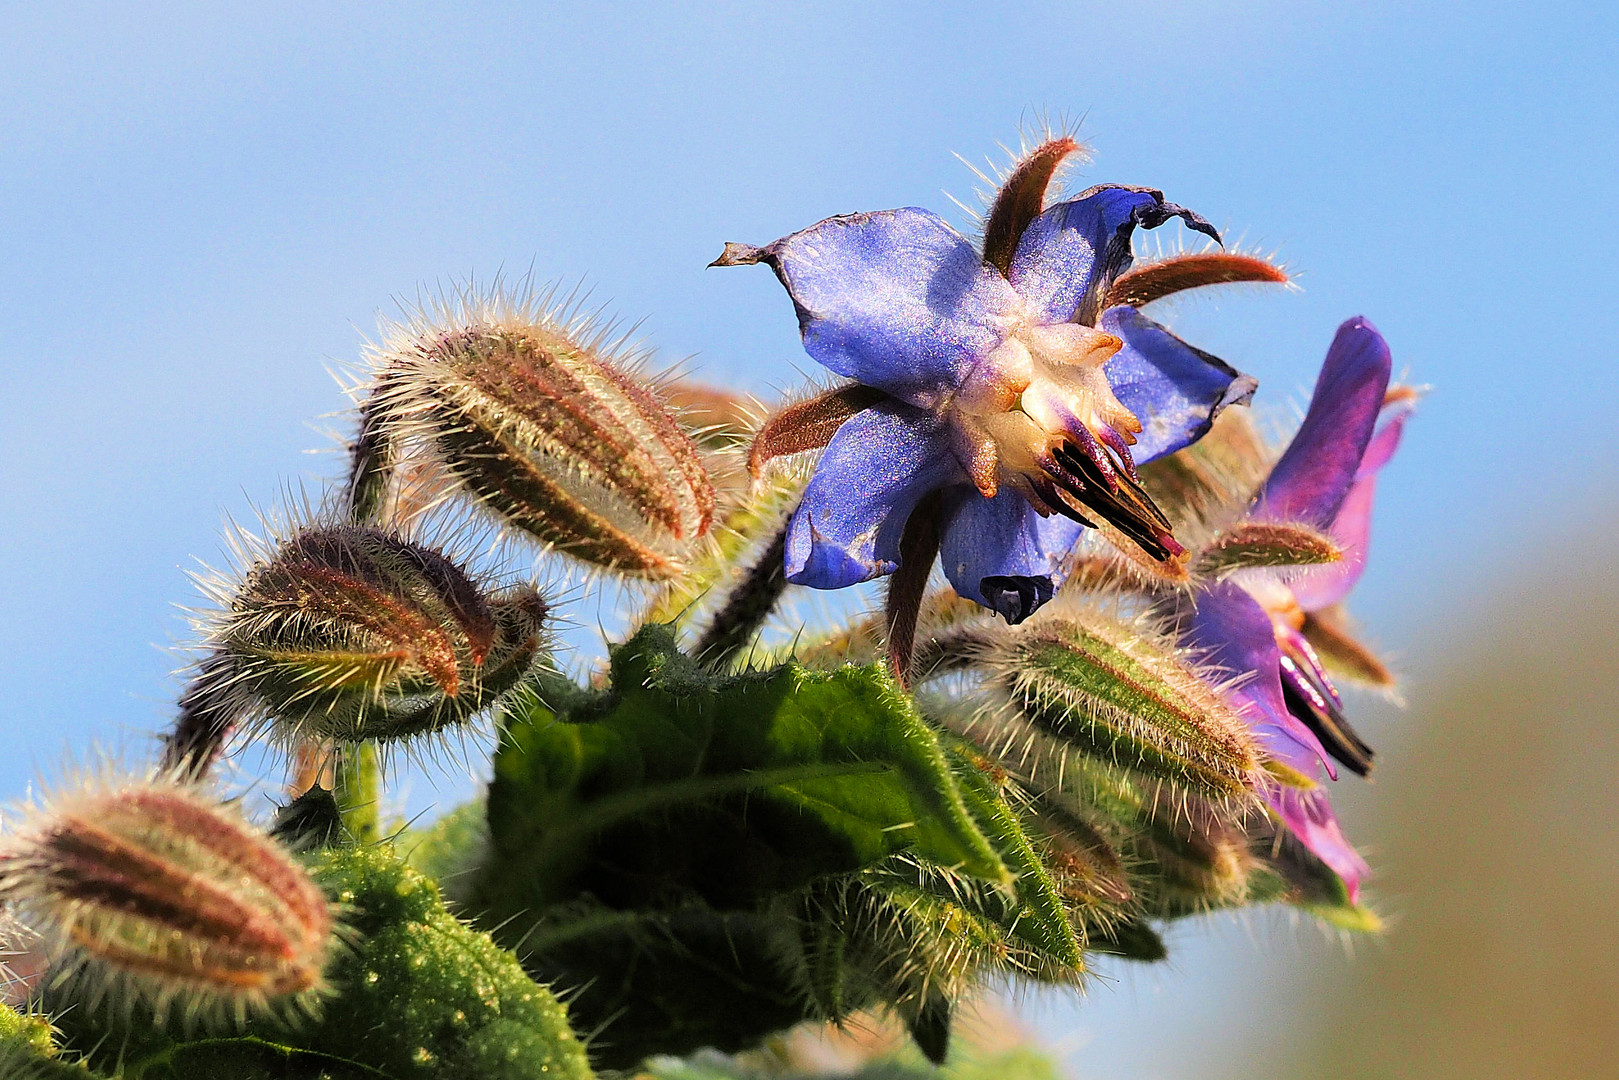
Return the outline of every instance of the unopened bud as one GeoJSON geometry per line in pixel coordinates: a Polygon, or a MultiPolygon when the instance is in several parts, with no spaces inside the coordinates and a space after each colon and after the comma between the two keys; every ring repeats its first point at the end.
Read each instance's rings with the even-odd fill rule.
{"type": "Polygon", "coordinates": [[[223,609],[210,626],[208,655],[181,703],[182,718],[170,743],[166,765],[206,765],[231,725],[264,725],[286,741],[301,735],[349,741],[406,739],[465,722],[518,683],[541,655],[545,604],[530,586],[492,595],[444,553],[371,526],[333,525],[306,527],[262,554],[237,582],[211,586],[223,609]]]}
{"type": "Polygon", "coordinates": [[[432,458],[459,487],[506,525],[593,565],[647,579],[668,579],[681,572],[696,542],[710,529],[715,493],[697,448],[653,390],[635,377],[598,334],[520,303],[464,297],[435,321],[425,316],[393,330],[374,360],[378,375],[363,410],[349,488],[355,515],[361,521],[379,512],[394,464],[422,454],[432,458]]]}
{"type": "Polygon", "coordinates": [[[1339,545],[1329,537],[1305,525],[1244,521],[1224,530],[1197,558],[1197,570],[1217,577],[1240,569],[1330,564],[1342,560],[1343,552],[1339,545]]]}
{"type": "Polygon", "coordinates": [[[1252,853],[1249,835],[1235,816],[1219,804],[1194,796],[1160,792],[1139,822],[1139,830],[1132,838],[1133,854],[1142,861],[1141,872],[1154,881],[1157,905],[1165,915],[1184,914],[1237,903],[1246,897],[1251,876],[1260,864],[1252,853]]]}
{"type": "Polygon", "coordinates": [[[990,665],[1025,717],[1033,724],[1097,758],[1217,796],[1247,796],[1260,763],[1261,752],[1247,726],[1210,684],[1146,627],[1123,624],[1094,612],[1037,619],[1000,639],[990,656],[990,665]]]}
{"type": "Polygon", "coordinates": [[[204,798],[194,789],[170,783],[128,782],[74,793],[39,811],[0,847],[0,894],[48,944],[59,966],[85,977],[91,1001],[127,989],[162,1014],[176,1001],[203,1013],[222,1012],[240,1017],[280,999],[320,988],[333,932],[333,915],[321,890],[281,846],[226,808],[204,798]]]}

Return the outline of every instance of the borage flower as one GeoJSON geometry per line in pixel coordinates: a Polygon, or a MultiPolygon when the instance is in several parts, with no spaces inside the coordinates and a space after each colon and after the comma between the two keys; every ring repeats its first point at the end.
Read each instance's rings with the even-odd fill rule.
{"type": "Polygon", "coordinates": [[[833,217],[760,248],[730,243],[715,265],[768,263],[790,293],[809,356],[853,382],[777,414],[760,431],[750,463],[756,470],[773,457],[826,446],[785,537],[786,580],[815,588],[836,589],[900,571],[889,592],[890,654],[903,678],[909,650],[908,627],[936,552],[955,591],[1018,623],[1051,598],[1064,573],[1064,559],[1085,527],[1101,523],[1177,575],[1184,550],[1137,480],[1136,465],[1179,449],[1202,435],[1222,408],[1249,400],[1257,383],[1143,316],[1136,307],[1182,288],[1232,281],[1284,281],[1281,271],[1258,259],[1221,253],[1181,256],[1131,272],[1133,231],[1177,219],[1219,241],[1208,221],[1147,188],[1105,185],[1042,209],[1054,170],[1078,144],[1062,137],[1044,143],[1018,163],[993,202],[981,250],[929,211],[911,208],[833,217]]]}
{"type": "Polygon", "coordinates": [[[1285,578],[1272,571],[1242,571],[1197,593],[1194,610],[1181,612],[1181,641],[1207,654],[1210,661],[1246,678],[1231,693],[1276,765],[1264,793],[1272,812],[1343,880],[1353,901],[1367,866],[1343,835],[1324,792],[1315,785],[1321,766],[1335,780],[1337,763],[1364,777],[1371,768],[1373,752],[1351,727],[1312,638],[1346,670],[1386,686],[1389,673],[1343,630],[1337,607],[1363,572],[1376,474],[1396,450],[1415,393],[1404,388],[1388,388],[1392,361],[1385,340],[1366,320],[1357,318],[1343,323],[1330,347],[1302,425],[1262,487],[1247,521],[1305,526],[1326,533],[1343,550],[1341,561],[1285,578]]]}

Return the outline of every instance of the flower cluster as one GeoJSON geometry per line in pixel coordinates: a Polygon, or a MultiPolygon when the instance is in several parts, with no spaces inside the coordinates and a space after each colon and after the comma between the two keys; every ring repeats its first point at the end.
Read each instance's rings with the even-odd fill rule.
{"type": "Polygon", "coordinates": [[[588,1080],[594,1067],[628,1075],[669,1054],[752,1049],[807,1020],[848,1026],[886,1015],[935,1063],[947,1057],[959,1006],[985,986],[1014,981],[1080,987],[1097,962],[1163,960],[1165,922],[1218,907],[1287,902],[1351,930],[1377,927],[1360,894],[1367,866],[1339,829],[1321,779],[1371,769],[1373,751],[1351,725],[1337,680],[1390,686],[1390,672],[1353,634],[1341,603],[1364,569],[1375,478],[1395,450],[1416,394],[1390,384],[1390,350],[1363,318],[1338,329],[1298,434],[1273,450],[1246,418],[1258,383],[1143,313],[1164,296],[1210,285],[1287,282],[1271,261],[1225,250],[1208,220],[1150,188],[1107,184],[1047,198],[1077,143],[1060,136],[1030,150],[999,185],[976,244],[920,208],[837,216],[763,246],[727,245],[718,265],[767,264],[788,290],[809,355],[845,381],[765,415],[729,391],[645,375],[643,354],[565,306],[469,287],[394,325],[368,357],[344,482],[263,539],[239,534],[235,570],[205,581],[197,656],[158,761],[141,775],[92,784],[6,818],[0,841],[0,931],[29,952],[19,991],[34,1017],[0,1006],[0,1072],[25,1076],[443,1075],[478,1080],[588,1080]],[[481,797],[424,827],[390,826],[379,808],[394,765],[419,748],[486,767],[481,797]],[[569,600],[615,578],[614,640],[574,678],[552,655],[561,600],[542,597],[523,558],[585,573],[569,600]],[[251,823],[218,788],[221,760],[256,739],[284,759],[287,798],[271,822],[251,823]],[[837,589],[887,577],[885,610],[827,627],[783,619],[788,586],[837,589]],[[1135,236],[1175,221],[1213,246],[1137,263],[1135,236]],[[814,469],[770,471],[774,459],[815,452],[814,469]]]}
{"type": "MultiPolygon", "coordinates": [[[[1264,260],[1217,250],[1134,264],[1132,234],[1175,220],[1220,242],[1208,220],[1147,188],[1103,184],[1045,206],[1047,186],[1076,143],[1067,137],[1048,140],[1023,157],[999,188],[976,246],[928,211],[911,208],[834,217],[761,247],[729,243],[715,265],[768,264],[793,301],[807,354],[850,383],[782,411],[760,428],[749,460],[756,473],[774,457],[825,447],[785,533],[785,581],[832,590],[894,573],[887,622],[890,662],[902,683],[911,676],[912,642],[921,590],[936,553],[955,592],[1019,624],[1050,602],[1083,559],[1076,553],[1088,529],[1152,572],[1159,585],[1136,586],[1152,612],[1174,626],[1172,644],[1198,659],[1261,744],[1267,767],[1249,780],[1274,816],[1357,893],[1366,864],[1344,838],[1316,778],[1318,767],[1367,774],[1373,753],[1350,725],[1314,640],[1373,682],[1388,683],[1387,670],[1346,632],[1339,604],[1363,569],[1375,474],[1394,452],[1414,393],[1389,387],[1390,355],[1381,335],[1363,318],[1345,322],[1331,347],[1303,425],[1227,537],[1226,555],[1267,530],[1282,534],[1277,567],[1189,574],[1190,553],[1142,482],[1139,468],[1195,444],[1229,406],[1249,404],[1258,383],[1144,315],[1141,307],[1183,289],[1236,282],[1285,282],[1283,271],[1264,260]]],[[[1011,665],[1011,685],[1030,684],[1027,656],[1011,665]]]]}

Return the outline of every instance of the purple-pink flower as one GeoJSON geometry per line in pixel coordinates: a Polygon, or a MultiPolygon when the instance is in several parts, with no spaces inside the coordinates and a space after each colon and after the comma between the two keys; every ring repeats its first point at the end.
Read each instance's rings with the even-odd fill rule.
{"type": "Polygon", "coordinates": [[[1210,662],[1243,678],[1230,693],[1279,768],[1263,792],[1272,812],[1344,881],[1352,900],[1368,867],[1342,833],[1324,791],[1315,783],[1322,767],[1335,780],[1339,764],[1362,776],[1370,770],[1373,752],[1349,725],[1337,690],[1303,631],[1310,616],[1339,604],[1364,570],[1376,474],[1396,450],[1413,397],[1388,391],[1392,360],[1384,339],[1368,321],[1358,317],[1342,324],[1328,353],[1302,426],[1264,484],[1248,517],[1251,521],[1305,525],[1329,534],[1343,550],[1342,561],[1285,579],[1272,571],[1247,571],[1206,587],[1195,596],[1195,610],[1182,613],[1182,643],[1203,652],[1210,662]]]}

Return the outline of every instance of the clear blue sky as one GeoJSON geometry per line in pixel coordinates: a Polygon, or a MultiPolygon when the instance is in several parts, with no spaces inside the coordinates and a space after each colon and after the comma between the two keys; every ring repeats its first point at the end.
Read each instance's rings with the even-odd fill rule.
{"type": "MultiPolygon", "coordinates": [[[[1414,379],[1435,386],[1382,488],[1373,566],[1356,603],[1381,640],[1412,655],[1448,634],[1445,605],[1535,559],[1579,559],[1571,526],[1619,494],[1615,204],[1619,191],[1619,37],[1610,5],[1249,3],[969,4],[935,3],[525,4],[6,5],[0,71],[0,681],[1,793],[11,795],[93,739],[136,747],[164,722],[177,688],[163,647],[183,639],[194,556],[217,562],[222,518],[274,503],[286,479],[317,483],[337,470],[317,420],[344,405],[326,369],[350,361],[394,296],[502,269],[589,284],[671,361],[686,357],[701,377],[759,392],[794,383],[803,358],[788,304],[767,272],[704,270],[726,240],[763,242],[836,212],[922,204],[965,222],[943,193],[970,201],[977,181],[953,154],[981,163],[1042,115],[1077,120],[1098,155],[1076,180],[1152,184],[1298,271],[1302,293],[1240,293],[1183,307],[1184,334],[1261,378],[1261,403],[1301,402],[1336,323],[1359,313],[1378,323],[1414,379]]],[[[1191,933],[1177,969],[1046,1018],[1094,1037],[1075,1067],[1114,1080],[1172,1075],[1170,1060],[1237,1022],[1209,1002],[1245,993],[1220,965],[1251,947],[1229,926],[1191,933]]],[[[1202,1051],[1185,1076],[1225,1075],[1202,1051]]]]}

